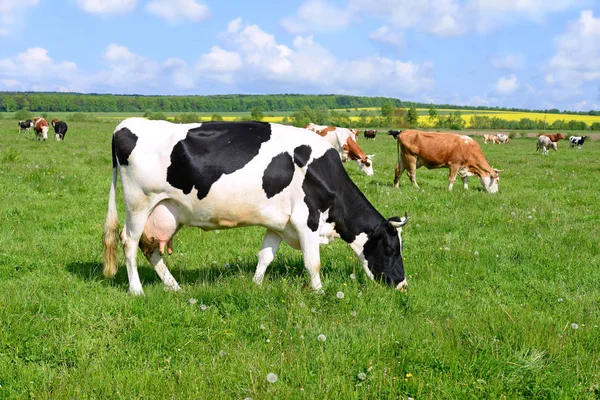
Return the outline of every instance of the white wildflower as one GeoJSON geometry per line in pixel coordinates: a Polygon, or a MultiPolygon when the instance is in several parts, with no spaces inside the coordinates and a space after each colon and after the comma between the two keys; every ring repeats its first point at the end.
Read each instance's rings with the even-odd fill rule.
{"type": "Polygon", "coordinates": [[[336,297],[339,299],[343,299],[345,296],[343,292],[339,291],[338,293],[337,291],[336,297]]]}
{"type": "Polygon", "coordinates": [[[266,378],[269,383],[275,383],[278,379],[277,375],[274,373],[268,373],[266,378]]]}
{"type": "Polygon", "coordinates": [[[320,341],[321,342],[325,342],[326,340],[326,336],[323,334],[319,334],[317,338],[319,342],[320,341]]]}

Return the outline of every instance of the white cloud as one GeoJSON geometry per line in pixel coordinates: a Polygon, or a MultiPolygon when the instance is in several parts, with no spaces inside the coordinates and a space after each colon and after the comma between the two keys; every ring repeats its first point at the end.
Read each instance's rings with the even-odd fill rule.
{"type": "Polygon", "coordinates": [[[21,20],[29,8],[36,6],[39,2],[39,0],[0,0],[0,36],[8,36],[12,33],[14,26],[18,24],[19,20],[21,20]]]}
{"type": "Polygon", "coordinates": [[[131,52],[127,47],[111,43],[106,49],[104,53],[104,58],[107,62],[108,70],[100,73],[93,79],[98,83],[109,86],[133,89],[139,85],[143,87],[154,87],[158,86],[158,77],[160,69],[158,63],[131,52]]]}
{"type": "Polygon", "coordinates": [[[132,11],[136,6],[138,0],[76,0],[78,7],[85,12],[95,14],[113,14],[126,13],[132,11]]]}
{"type": "Polygon", "coordinates": [[[567,27],[566,32],[558,37],[555,41],[556,51],[554,55],[549,61],[546,82],[554,84],[558,84],[564,87],[570,87],[577,88],[588,82],[600,80],[600,37],[600,18],[595,18],[592,11],[586,10],[580,13],[579,19],[570,22],[567,27]]]}
{"type": "Polygon", "coordinates": [[[224,41],[240,54],[244,64],[236,78],[241,80],[245,78],[275,83],[280,90],[303,91],[311,91],[321,93],[362,93],[373,90],[390,95],[412,94],[433,88],[432,70],[433,66],[428,63],[416,64],[409,61],[405,62],[375,55],[360,59],[339,59],[321,45],[315,42],[313,36],[296,36],[292,48],[278,43],[273,35],[266,33],[256,25],[244,25],[241,20],[237,19],[229,23],[227,32],[221,35],[224,41]]]}
{"type": "Polygon", "coordinates": [[[323,0],[307,0],[297,10],[296,16],[282,19],[280,23],[288,32],[298,34],[298,33],[323,32],[338,30],[345,28],[352,22],[352,16],[350,10],[344,10],[328,3],[323,0]]]}
{"type": "Polygon", "coordinates": [[[181,22],[187,20],[195,22],[203,21],[209,17],[209,7],[203,4],[200,4],[194,0],[156,0],[146,5],[146,10],[151,13],[163,18],[172,23],[181,22]]]}
{"type": "Polygon", "coordinates": [[[516,55],[499,55],[491,58],[490,63],[494,68],[504,70],[516,70],[522,68],[523,63],[521,57],[516,55]]]}
{"type": "Polygon", "coordinates": [[[389,44],[395,46],[400,46],[404,44],[404,37],[402,32],[395,32],[386,25],[385,25],[368,34],[369,39],[376,41],[378,41],[389,44]]]}
{"type": "Polygon", "coordinates": [[[23,84],[19,81],[15,79],[2,79],[0,81],[4,87],[4,88],[9,89],[24,88],[23,84]]]}
{"type": "Polygon", "coordinates": [[[501,94],[510,94],[517,90],[519,87],[517,76],[513,74],[508,76],[502,77],[497,81],[496,86],[496,91],[501,94]]]}

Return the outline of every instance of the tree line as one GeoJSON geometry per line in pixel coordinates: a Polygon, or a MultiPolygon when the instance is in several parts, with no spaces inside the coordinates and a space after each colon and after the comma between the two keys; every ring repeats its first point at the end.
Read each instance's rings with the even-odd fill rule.
{"type": "MultiPolygon", "coordinates": [[[[428,108],[432,106],[428,103],[404,101],[396,98],[341,95],[313,95],[291,94],[251,95],[238,94],[202,96],[197,95],[163,96],[96,94],[45,92],[0,92],[0,111],[13,112],[25,109],[34,112],[138,112],[153,111],[190,113],[191,112],[249,112],[253,109],[260,109],[264,112],[287,111],[297,111],[306,106],[312,109],[335,109],[378,108],[388,104],[397,108],[428,108]]],[[[577,112],[561,111],[557,109],[533,110],[518,108],[437,104],[436,109],[536,112],[555,114],[600,115],[600,111],[594,110],[577,112]]]]}

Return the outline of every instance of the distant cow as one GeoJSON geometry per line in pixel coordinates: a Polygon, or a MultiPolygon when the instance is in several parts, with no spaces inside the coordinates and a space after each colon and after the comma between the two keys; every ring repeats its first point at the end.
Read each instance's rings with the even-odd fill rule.
{"type": "Polygon", "coordinates": [[[539,135],[538,138],[537,144],[536,151],[540,151],[542,155],[548,155],[548,149],[551,148],[555,151],[557,151],[557,142],[553,142],[548,136],[544,135],[539,135]]]}
{"type": "Polygon", "coordinates": [[[33,122],[37,140],[47,140],[49,127],[48,123],[46,119],[42,117],[36,117],[33,122]]]}
{"type": "Polygon", "coordinates": [[[401,130],[390,130],[389,129],[388,134],[393,136],[395,140],[396,138],[397,140],[398,135],[403,131],[401,130]]]}
{"type": "Polygon", "coordinates": [[[65,140],[64,139],[68,128],[67,124],[63,121],[59,121],[58,119],[53,119],[52,122],[51,122],[55,132],[55,137],[57,141],[65,140]]]}
{"type": "Polygon", "coordinates": [[[354,135],[349,129],[331,126],[324,126],[310,123],[305,126],[305,128],[318,134],[331,144],[339,153],[341,158],[344,162],[348,159],[355,160],[360,169],[365,175],[370,176],[374,174],[372,157],[373,159],[374,155],[367,155],[360,147],[354,139],[354,135]]]}
{"type": "Polygon", "coordinates": [[[499,133],[496,136],[499,144],[500,143],[508,144],[510,140],[509,136],[505,134],[499,133]]]}
{"type": "Polygon", "coordinates": [[[500,143],[498,137],[495,135],[483,135],[484,140],[484,144],[486,144],[490,141],[493,143],[498,144],[500,143]]]}
{"type": "Polygon", "coordinates": [[[377,130],[366,130],[363,132],[365,139],[369,139],[374,140],[376,137],[377,130]]]}
{"type": "Polygon", "coordinates": [[[18,121],[18,127],[19,133],[21,133],[23,129],[26,133],[29,133],[31,128],[35,127],[32,121],[28,119],[29,120],[22,121],[18,121]]]}
{"type": "Polygon", "coordinates": [[[478,175],[484,189],[490,193],[498,192],[499,170],[491,167],[485,158],[478,143],[468,136],[451,133],[437,133],[414,130],[405,130],[398,138],[398,162],[395,169],[394,187],[398,187],[402,172],[406,169],[410,180],[414,186],[418,188],[416,180],[416,169],[424,165],[427,169],[449,167],[449,190],[452,190],[457,174],[463,179],[464,189],[468,189],[468,176],[478,175]]]}
{"type": "Polygon", "coordinates": [[[116,182],[120,173],[126,214],[125,224],[120,235],[125,253],[130,292],[141,295],[143,291],[137,268],[138,245],[168,289],[178,290],[179,286],[163,261],[165,245],[169,249],[173,237],[182,226],[194,226],[206,230],[262,225],[266,230],[253,281],[260,284],[282,241],[301,251],[313,290],[321,291],[319,244],[323,225],[327,225],[353,249],[370,279],[383,281],[397,289],[404,290],[407,286],[402,258],[401,229],[408,217],[385,219],[370,203],[348,176],[335,149],[312,132],[289,126],[259,122],[208,122],[192,124],[175,124],[165,121],[151,121],[141,118],[128,118],[116,127],[112,140],[113,173],[103,237],[104,249],[104,276],[113,278],[117,269],[116,257],[118,229],[116,182]]]}
{"type": "Polygon", "coordinates": [[[572,148],[576,146],[580,149],[584,143],[587,137],[588,136],[571,136],[569,137],[570,147],[572,148]]]}
{"type": "Polygon", "coordinates": [[[564,135],[563,135],[559,133],[557,134],[539,134],[538,137],[541,136],[545,136],[549,138],[552,142],[557,142],[562,139],[565,139],[564,135]]]}

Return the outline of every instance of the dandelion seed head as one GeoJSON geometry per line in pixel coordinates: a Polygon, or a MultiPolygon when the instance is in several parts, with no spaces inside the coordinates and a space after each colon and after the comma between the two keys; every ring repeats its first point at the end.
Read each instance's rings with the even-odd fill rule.
{"type": "Polygon", "coordinates": [[[356,311],[352,311],[351,314],[352,317],[356,317],[357,314],[356,311]]]}
{"type": "Polygon", "coordinates": [[[273,384],[273,383],[277,382],[278,378],[276,374],[274,373],[268,373],[266,378],[268,382],[273,384]]]}
{"type": "Polygon", "coordinates": [[[355,274],[353,273],[350,274],[350,279],[355,280],[356,278],[355,274]]]}
{"type": "Polygon", "coordinates": [[[558,302],[563,302],[564,301],[563,298],[558,298],[558,302]]]}
{"type": "Polygon", "coordinates": [[[513,212],[511,212],[511,216],[514,216],[512,217],[516,216],[516,214],[513,210],[513,212]]]}
{"type": "Polygon", "coordinates": [[[530,215],[527,216],[528,219],[532,219],[532,216],[530,215]]]}
{"type": "Polygon", "coordinates": [[[195,298],[190,298],[189,300],[189,304],[193,304],[192,305],[197,303],[197,299],[195,298]]]}
{"type": "Polygon", "coordinates": [[[479,252],[477,251],[476,250],[473,254],[476,256],[479,256],[479,252]]]}
{"type": "Polygon", "coordinates": [[[366,374],[364,372],[360,372],[357,376],[357,377],[360,381],[364,381],[366,378],[366,374]]]}
{"type": "Polygon", "coordinates": [[[336,297],[339,299],[343,299],[345,296],[343,292],[342,291],[338,291],[340,292],[337,292],[336,297]]]}
{"type": "Polygon", "coordinates": [[[228,354],[223,350],[220,350],[219,355],[220,357],[224,357],[228,354]]]}
{"type": "Polygon", "coordinates": [[[576,330],[577,328],[578,330],[579,326],[577,323],[572,323],[571,325],[572,329],[576,330]]]}
{"type": "Polygon", "coordinates": [[[264,324],[260,324],[259,328],[262,330],[265,330],[265,325],[264,324]]]}
{"type": "Polygon", "coordinates": [[[326,340],[326,336],[323,334],[319,334],[317,338],[317,340],[321,342],[325,342],[326,340]]]}
{"type": "Polygon", "coordinates": [[[202,305],[201,303],[200,308],[202,311],[206,311],[208,307],[207,305],[203,304],[202,305]]]}
{"type": "Polygon", "coordinates": [[[449,251],[451,249],[448,247],[444,247],[445,252],[446,251],[449,251]]]}

